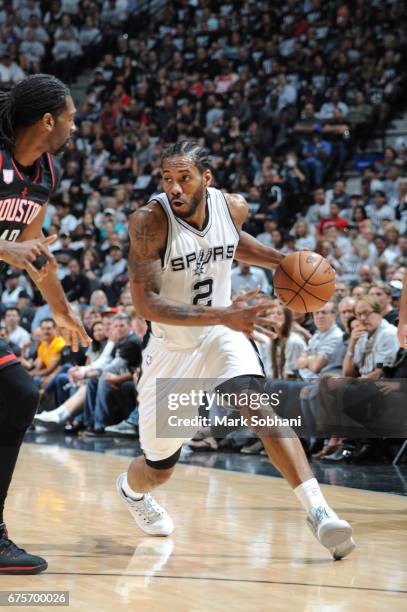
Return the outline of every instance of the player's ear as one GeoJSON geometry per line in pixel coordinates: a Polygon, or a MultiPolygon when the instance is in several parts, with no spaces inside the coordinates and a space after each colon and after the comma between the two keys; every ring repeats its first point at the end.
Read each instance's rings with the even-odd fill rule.
{"type": "Polygon", "coordinates": [[[211,172],[208,168],[207,170],[205,170],[203,174],[204,182],[205,187],[209,187],[211,184],[213,180],[213,177],[211,172]]]}
{"type": "Polygon", "coordinates": [[[53,130],[55,124],[55,120],[52,114],[53,113],[45,113],[42,119],[42,122],[46,130],[50,132],[53,130]]]}

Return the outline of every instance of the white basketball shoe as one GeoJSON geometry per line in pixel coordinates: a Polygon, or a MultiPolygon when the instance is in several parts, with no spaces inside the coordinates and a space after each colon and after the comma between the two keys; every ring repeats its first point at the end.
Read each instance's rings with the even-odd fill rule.
{"type": "Polygon", "coordinates": [[[356,545],[352,535],[353,531],[348,522],[338,517],[333,510],[322,507],[318,507],[309,514],[306,520],[312,532],[321,544],[329,550],[336,561],[347,556],[353,551],[356,545]]]}
{"type": "Polygon", "coordinates": [[[123,481],[127,473],[121,473],[117,480],[117,487],[120,497],[123,499],[139,528],[149,535],[154,536],[168,536],[174,531],[174,525],[172,520],[168,513],[159,505],[149,493],[146,493],[141,500],[134,500],[126,495],[122,488],[123,481]]]}

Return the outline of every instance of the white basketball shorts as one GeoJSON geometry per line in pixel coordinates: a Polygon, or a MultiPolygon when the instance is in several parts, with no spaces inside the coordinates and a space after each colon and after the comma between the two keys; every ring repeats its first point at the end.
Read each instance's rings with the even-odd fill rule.
{"type": "Polygon", "coordinates": [[[254,347],[247,337],[242,333],[234,331],[224,326],[214,326],[211,331],[197,348],[180,351],[167,349],[164,344],[152,336],[147,346],[143,352],[142,375],[138,385],[139,393],[139,424],[140,444],[147,459],[151,461],[161,461],[173,455],[182,445],[186,440],[182,438],[162,438],[156,436],[156,413],[157,409],[156,394],[156,379],[181,379],[185,378],[196,379],[220,379],[227,380],[238,376],[247,375],[264,376],[260,359],[254,347]]]}

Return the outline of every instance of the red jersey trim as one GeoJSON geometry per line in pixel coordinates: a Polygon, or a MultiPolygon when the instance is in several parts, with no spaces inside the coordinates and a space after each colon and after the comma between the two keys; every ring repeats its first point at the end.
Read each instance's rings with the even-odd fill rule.
{"type": "Polygon", "coordinates": [[[50,193],[53,193],[55,189],[55,175],[53,167],[52,159],[50,154],[48,153],[47,152],[48,161],[52,178],[52,192],[50,193]]]}
{"type": "Polygon", "coordinates": [[[25,180],[24,178],[18,169],[12,157],[11,156],[11,161],[14,168],[17,174],[21,180],[21,181],[25,182],[25,180]]]}
{"type": "Polygon", "coordinates": [[[15,354],[11,354],[0,358],[0,366],[4,365],[9,362],[14,360],[18,360],[17,356],[15,354]]]}

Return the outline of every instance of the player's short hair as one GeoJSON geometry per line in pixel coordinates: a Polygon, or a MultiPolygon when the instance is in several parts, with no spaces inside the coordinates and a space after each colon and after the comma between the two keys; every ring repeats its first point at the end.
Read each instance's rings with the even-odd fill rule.
{"type": "Polygon", "coordinates": [[[185,140],[181,140],[173,144],[167,145],[163,150],[161,156],[161,166],[165,160],[173,157],[180,156],[188,158],[191,162],[195,164],[199,171],[202,173],[206,170],[211,169],[209,158],[209,151],[195,141],[185,140]]]}
{"type": "Polygon", "coordinates": [[[54,76],[46,74],[34,74],[17,83],[10,91],[0,91],[0,145],[12,151],[14,147],[17,130],[26,127],[33,125],[43,117],[45,113],[50,113],[55,117],[67,109],[67,96],[70,96],[70,91],[67,86],[54,76]]]}

